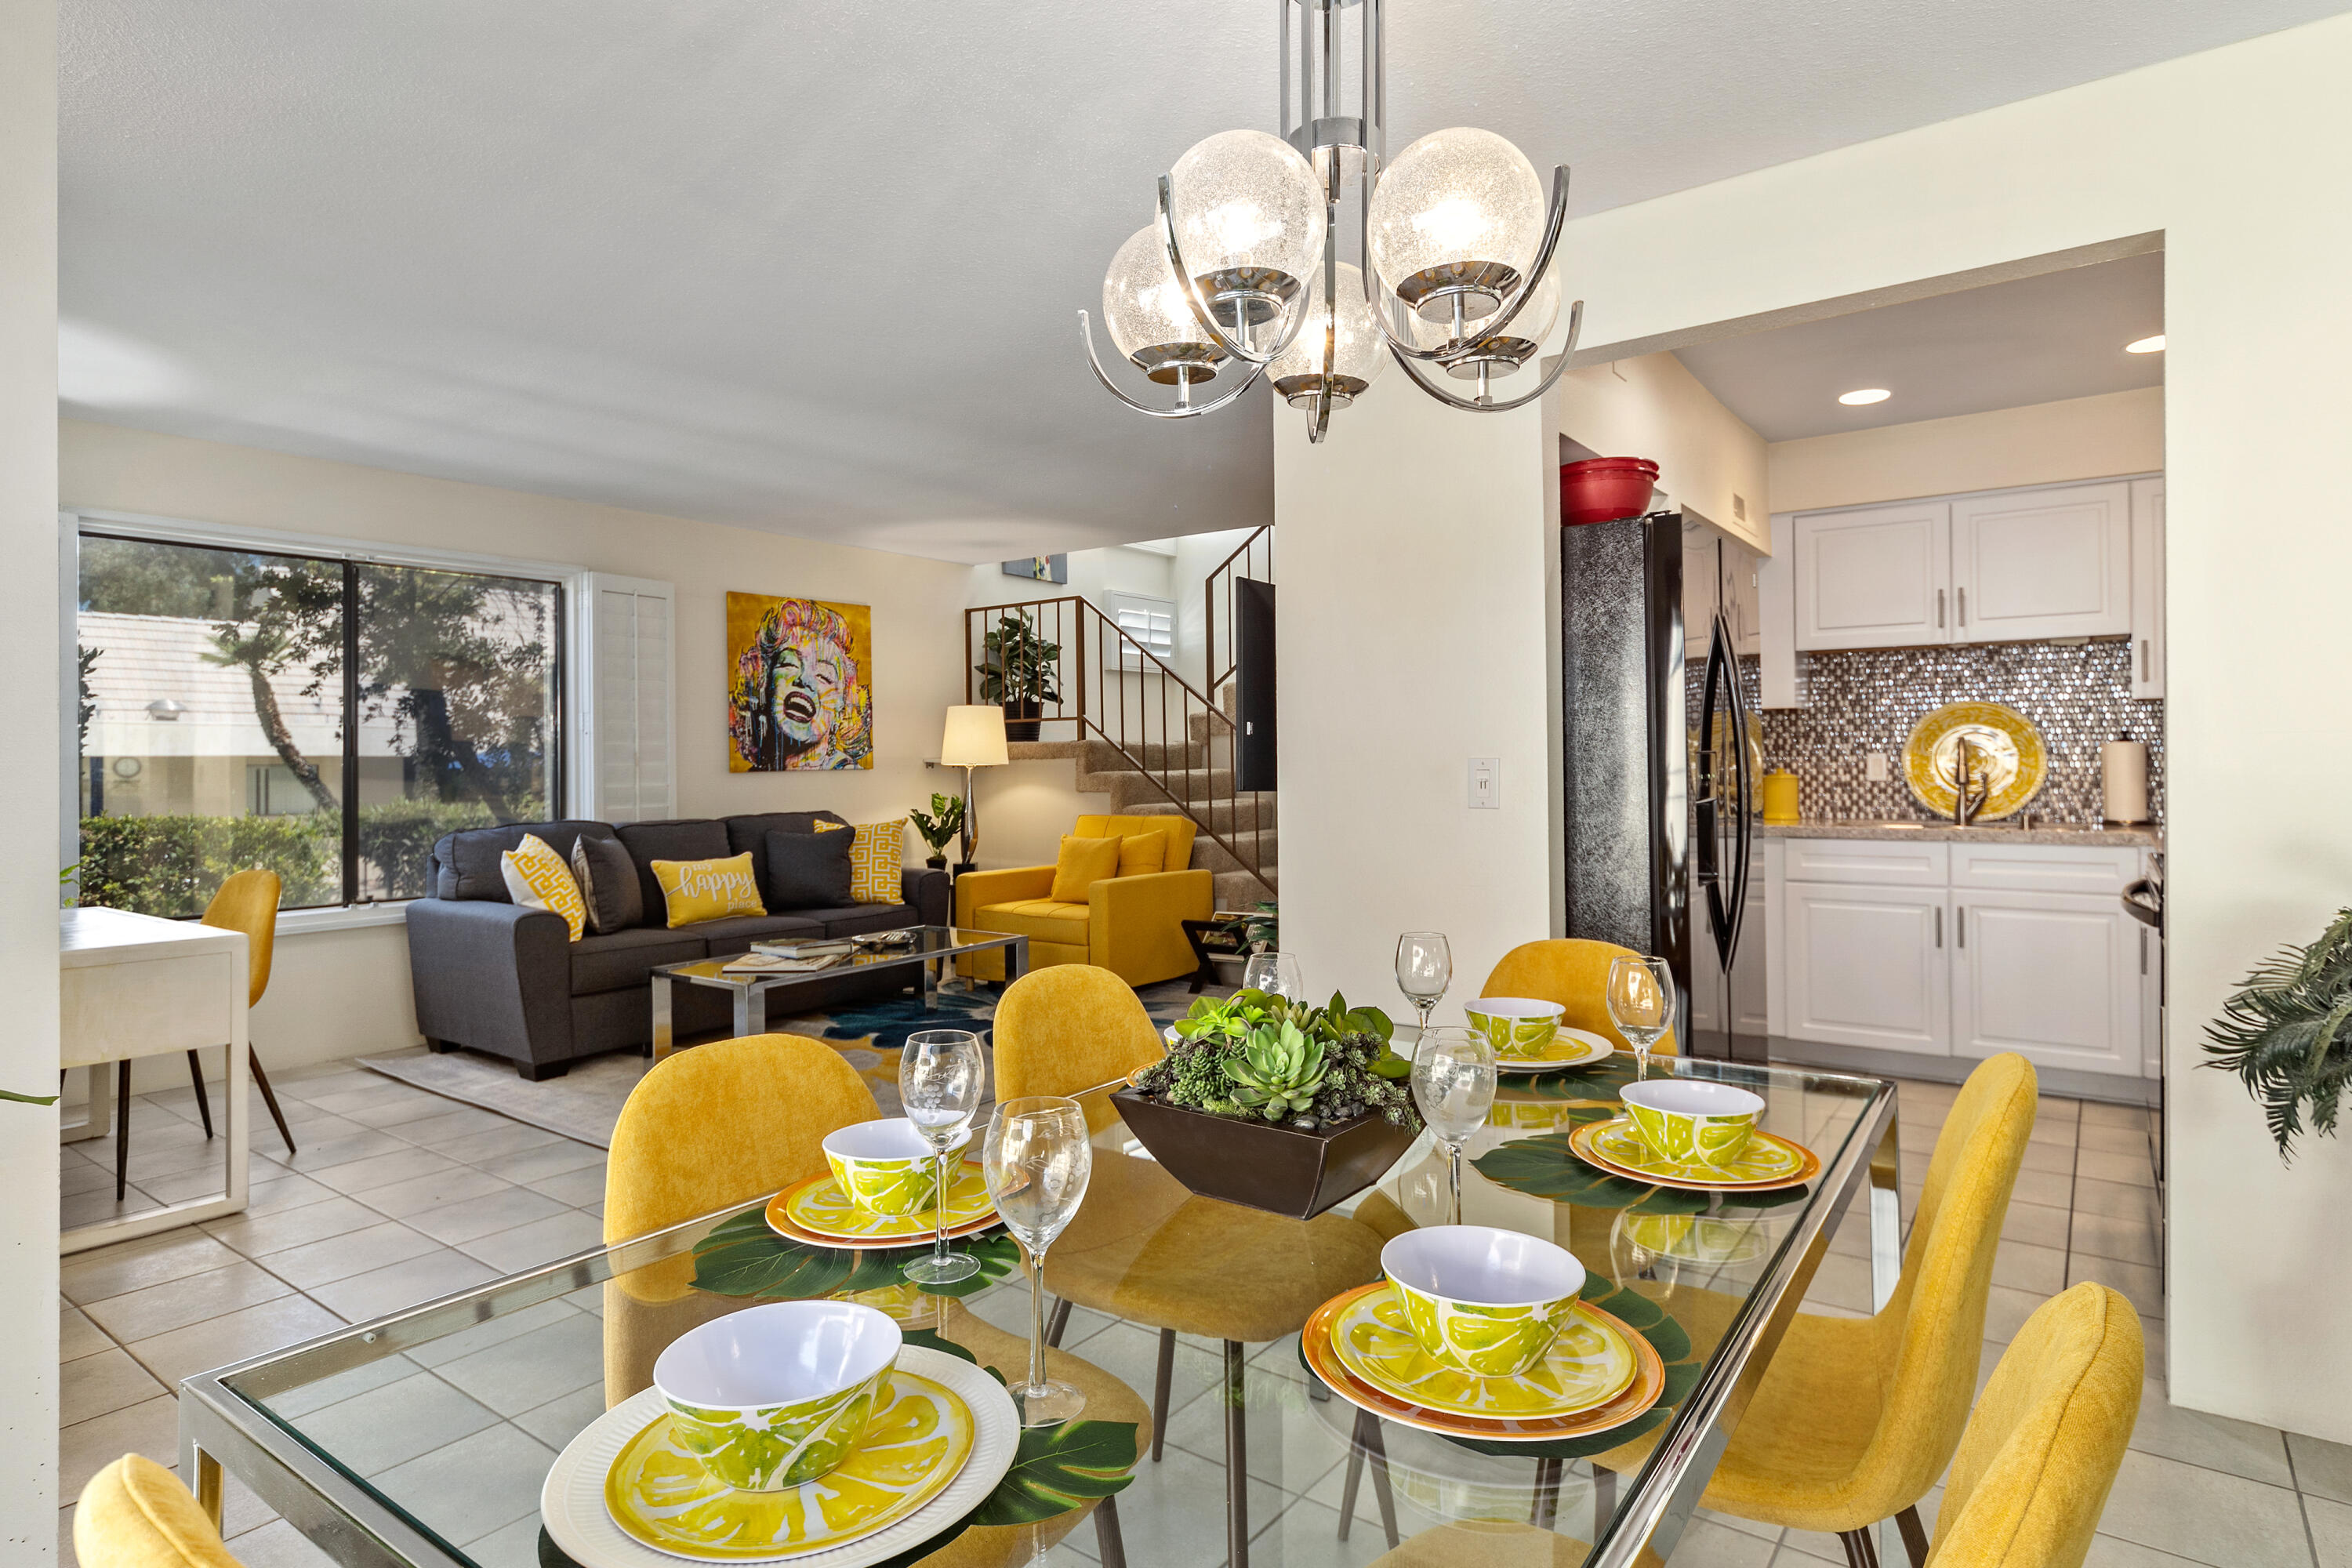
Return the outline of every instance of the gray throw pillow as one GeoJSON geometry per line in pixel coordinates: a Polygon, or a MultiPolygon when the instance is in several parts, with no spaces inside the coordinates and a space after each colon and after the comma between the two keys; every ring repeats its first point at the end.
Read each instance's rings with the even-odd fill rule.
{"type": "Polygon", "coordinates": [[[571,864],[586,908],[589,926],[594,932],[603,933],[633,928],[643,919],[643,900],[636,871],[625,847],[616,839],[595,837],[584,833],[574,843],[571,864]]]}
{"type": "Polygon", "coordinates": [[[765,838],[771,913],[794,910],[838,908],[851,904],[852,870],[851,851],[856,833],[848,828],[824,832],[772,831],[765,838]]]}

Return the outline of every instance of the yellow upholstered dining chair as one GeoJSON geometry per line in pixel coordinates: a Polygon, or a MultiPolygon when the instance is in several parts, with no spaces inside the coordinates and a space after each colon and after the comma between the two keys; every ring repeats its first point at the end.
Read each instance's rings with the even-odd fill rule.
{"type": "MultiPolygon", "coordinates": [[[[1491,972],[1479,995],[1488,997],[1520,997],[1557,1003],[1563,1007],[1561,1025],[1599,1034],[1622,1050],[1630,1047],[1608,1013],[1604,992],[1612,962],[1620,956],[1640,956],[1617,944],[1584,939],[1549,939],[1522,943],[1507,952],[1491,972]]],[[[1670,1030],[1651,1047],[1653,1055],[1675,1055],[1677,1039],[1670,1030]]]]}
{"type": "MultiPolygon", "coordinates": [[[[1165,1054],[1161,1037],[1132,988],[1114,973],[1090,965],[1071,963],[1030,973],[1007,987],[994,1012],[994,1098],[1000,1101],[1036,1095],[1070,1095],[1105,1084],[1121,1082],[1165,1054]]],[[[1087,1104],[1090,1126],[1097,1131],[1117,1119],[1117,1110],[1102,1099],[1087,1104]]]]}
{"type": "MultiPolygon", "coordinates": [[[[1193,973],[1200,965],[1180,922],[1211,918],[1214,903],[1213,873],[1190,868],[1197,826],[1190,817],[1172,815],[1079,816],[1070,836],[1080,838],[1160,839],[1157,853],[1144,858],[1158,868],[1105,878],[1087,886],[1084,901],[1053,899],[1056,867],[1045,866],[967,873],[955,883],[955,917],[958,927],[1025,935],[1031,969],[1079,963],[1108,969],[1134,986],[1193,973]]],[[[1002,955],[990,952],[959,960],[959,971],[976,979],[1002,979],[1002,955]]],[[[1133,847],[1124,847],[1122,863],[1134,863],[1133,847]]]]}
{"type": "MultiPolygon", "coordinates": [[[[2036,1075],[2021,1056],[2004,1054],[1983,1060],[1970,1075],[1943,1124],[1921,1191],[1899,1280],[1886,1305],[1870,1319],[1794,1315],[1703,1495],[1703,1506],[1759,1522],[1840,1535],[1855,1568],[1875,1561],[1868,1528],[1895,1517],[1916,1560],[1927,1547],[1915,1506],[1937,1482],[1959,1443],[1977,1375],[1993,1259],[2038,1103],[2036,1075]]],[[[1703,1342],[1714,1342],[1738,1302],[1730,1295],[1678,1291],[1664,1304],[1703,1342]]],[[[1597,1457],[1596,1467],[1629,1474],[1647,1458],[1654,1435],[1597,1457]]]]}
{"type": "MultiPolygon", "coordinates": [[[[265,869],[250,869],[232,874],[223,881],[200,918],[202,925],[243,932],[248,941],[248,1008],[258,1004],[268,986],[273,961],[274,935],[282,884],[277,872],[265,869]]],[[[122,1201],[127,1185],[131,1062],[125,1059],[117,1067],[116,1198],[122,1201]]],[[[248,1041],[248,1067],[290,1157],[296,1152],[289,1126],[257,1055],[248,1041]]],[[[215,1135],[206,1085],[199,1051],[191,1047],[186,1053],[194,1095],[206,1139],[215,1135]]]]}
{"type": "Polygon", "coordinates": [[[169,1469],[134,1452],[100,1468],[81,1491],[73,1523],[74,1553],[81,1568],[240,1568],[204,1509],[169,1469]]]}
{"type": "Polygon", "coordinates": [[[2143,1389],[2144,1343],[2138,1318],[2126,1299],[2107,1287],[2085,1281],[2042,1303],[2005,1350],[1966,1427],[1948,1476],[1928,1563],[1937,1568],[2080,1568],[2133,1433],[2143,1389]]]}

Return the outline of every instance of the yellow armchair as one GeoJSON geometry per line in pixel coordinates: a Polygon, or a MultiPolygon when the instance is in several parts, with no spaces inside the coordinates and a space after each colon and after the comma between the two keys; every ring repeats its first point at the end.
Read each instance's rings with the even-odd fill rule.
{"type": "MultiPolygon", "coordinates": [[[[1014,933],[1028,937],[1030,968],[1083,963],[1111,971],[1131,985],[1143,985],[1192,973],[1198,965],[1179,922],[1211,918],[1214,901],[1213,876],[1207,869],[1188,869],[1196,825],[1180,816],[1082,816],[1071,831],[1079,837],[1109,837],[1159,834],[1166,838],[1161,871],[1101,879],[1092,885],[1085,903],[1055,901],[1050,896],[1055,868],[1049,866],[968,873],[955,886],[955,920],[960,928],[1014,933]]],[[[1004,976],[1000,954],[985,953],[961,962],[959,967],[973,978],[997,980],[1004,976]]]]}

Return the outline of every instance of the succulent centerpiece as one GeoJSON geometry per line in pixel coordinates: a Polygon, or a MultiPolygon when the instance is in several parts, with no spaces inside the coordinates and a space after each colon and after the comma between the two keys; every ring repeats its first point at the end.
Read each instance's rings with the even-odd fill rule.
{"type": "Polygon", "coordinates": [[[1318,1007],[1263,991],[1244,990],[1226,998],[1202,998],[1172,1027],[1175,1037],[1165,1057],[1143,1070],[1117,1096],[1129,1128],[1170,1173],[1198,1194],[1308,1218],[1379,1179],[1422,1129],[1408,1085],[1410,1063],[1389,1048],[1391,1023],[1378,1008],[1351,1009],[1340,994],[1318,1007]]]}

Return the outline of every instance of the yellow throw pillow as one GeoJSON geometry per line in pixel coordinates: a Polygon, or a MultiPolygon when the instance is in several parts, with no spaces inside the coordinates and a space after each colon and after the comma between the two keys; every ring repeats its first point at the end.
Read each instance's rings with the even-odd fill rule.
{"type": "Polygon", "coordinates": [[[538,836],[526,834],[516,848],[501,854],[501,872],[510,898],[517,905],[555,912],[565,920],[569,942],[580,941],[586,927],[586,908],[576,880],[562,856],[538,836]]]}
{"type": "MultiPolygon", "coordinates": [[[[854,903],[893,904],[903,903],[904,820],[888,823],[856,825],[851,853],[852,879],[851,894],[854,903]]],[[[841,828],[841,824],[819,820],[814,826],[817,831],[841,828]]]]}
{"type": "Polygon", "coordinates": [[[1166,834],[1148,833],[1122,837],[1117,873],[1120,878],[1161,872],[1164,868],[1168,840],[1166,834]]]}
{"type": "Polygon", "coordinates": [[[650,865],[666,898],[667,926],[672,929],[739,915],[760,915],[765,913],[753,874],[751,852],[730,858],[692,861],[653,860],[650,865]]]}
{"type": "Polygon", "coordinates": [[[1050,895],[1053,901],[1068,903],[1089,902],[1092,883],[1118,876],[1122,842],[1120,837],[1084,837],[1066,836],[1062,838],[1050,895]]]}

